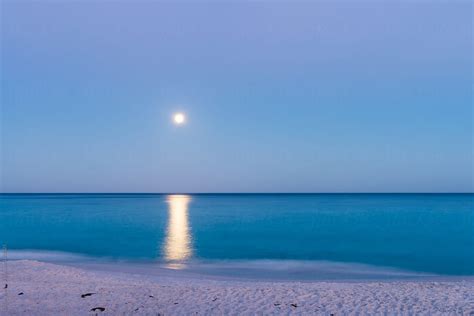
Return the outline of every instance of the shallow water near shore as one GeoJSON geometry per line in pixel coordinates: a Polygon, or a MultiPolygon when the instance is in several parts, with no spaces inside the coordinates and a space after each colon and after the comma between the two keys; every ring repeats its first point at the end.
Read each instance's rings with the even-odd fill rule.
{"type": "Polygon", "coordinates": [[[474,273],[474,194],[202,194],[194,195],[131,194],[1,194],[0,199],[0,242],[8,244],[11,259],[35,259],[53,262],[65,262],[98,268],[120,263],[120,269],[132,268],[150,274],[155,269],[173,269],[188,273],[270,279],[324,280],[329,279],[390,279],[432,277],[471,277],[474,273]]]}
{"type": "Polygon", "coordinates": [[[157,277],[170,276],[176,278],[197,279],[265,281],[325,281],[348,282],[354,281],[358,282],[373,281],[427,281],[446,280],[450,281],[463,280],[474,280],[474,277],[464,276],[460,277],[452,276],[446,276],[402,270],[396,268],[375,266],[357,263],[347,263],[324,261],[275,260],[188,260],[185,265],[171,266],[165,261],[131,260],[118,260],[107,258],[90,257],[81,255],[57,252],[31,251],[11,251],[8,257],[10,262],[27,260],[34,262],[38,261],[80,268],[86,270],[111,273],[142,275],[150,279],[157,277]]]}

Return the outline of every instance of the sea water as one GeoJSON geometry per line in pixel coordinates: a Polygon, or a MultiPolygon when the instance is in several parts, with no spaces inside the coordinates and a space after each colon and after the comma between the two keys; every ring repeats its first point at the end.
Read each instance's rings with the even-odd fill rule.
{"type": "Polygon", "coordinates": [[[0,194],[0,242],[7,245],[11,257],[41,259],[52,261],[68,258],[75,261],[84,258],[141,264],[154,264],[176,269],[195,269],[198,264],[202,271],[232,271],[241,274],[251,271],[261,274],[290,271],[295,275],[338,277],[378,275],[395,275],[409,272],[432,275],[461,276],[474,276],[474,194],[154,194],[0,194]]]}

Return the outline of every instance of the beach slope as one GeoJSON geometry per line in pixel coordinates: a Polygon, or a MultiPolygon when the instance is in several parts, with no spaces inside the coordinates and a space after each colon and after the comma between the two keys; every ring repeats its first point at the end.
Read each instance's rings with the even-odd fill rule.
{"type": "Polygon", "coordinates": [[[0,292],[0,314],[5,315],[85,315],[89,314],[110,315],[122,314],[165,315],[217,315],[292,314],[299,315],[320,314],[324,315],[359,314],[383,314],[470,315],[474,314],[474,281],[423,282],[361,282],[357,283],[325,282],[284,282],[220,280],[201,278],[175,278],[168,275],[155,277],[150,280],[146,276],[123,273],[85,270],[77,268],[27,260],[8,262],[8,288],[0,292]]]}

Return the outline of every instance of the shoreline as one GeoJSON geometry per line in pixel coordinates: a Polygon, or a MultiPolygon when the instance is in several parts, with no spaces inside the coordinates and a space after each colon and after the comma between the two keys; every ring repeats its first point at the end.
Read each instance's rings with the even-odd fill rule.
{"type": "Polygon", "coordinates": [[[321,315],[354,313],[369,314],[467,314],[474,313],[474,283],[473,279],[453,281],[389,281],[339,282],[323,281],[309,282],[287,281],[264,281],[217,279],[203,277],[195,278],[184,275],[158,273],[152,278],[142,274],[112,271],[101,271],[29,260],[8,261],[8,288],[0,293],[0,312],[9,315],[23,315],[27,314],[44,315],[48,314],[71,315],[104,314],[179,315],[202,314],[210,315],[237,314],[251,315],[256,314],[323,314],[321,315]],[[104,312],[98,310],[90,311],[97,307],[105,308],[104,312]]]}
{"type": "Polygon", "coordinates": [[[296,260],[266,259],[192,260],[180,263],[167,263],[163,261],[146,259],[132,260],[91,256],[77,253],[57,251],[28,249],[22,250],[9,250],[8,261],[37,261],[98,272],[102,271],[140,275],[144,277],[151,278],[162,276],[228,281],[275,282],[323,282],[346,283],[379,282],[395,282],[399,281],[422,282],[426,281],[443,282],[474,281],[474,275],[450,275],[427,272],[406,270],[394,267],[380,266],[354,262],[347,262],[320,260],[296,260]]]}
{"type": "MultiPolygon", "coordinates": [[[[96,262],[70,262],[66,263],[48,262],[48,263],[82,269],[87,271],[98,272],[104,272],[122,274],[128,274],[145,278],[152,280],[156,278],[165,277],[202,280],[248,282],[297,283],[316,283],[320,282],[333,283],[370,283],[377,282],[381,283],[400,282],[464,282],[462,281],[474,282],[474,276],[442,275],[414,272],[370,266],[366,266],[370,269],[380,269],[380,274],[374,274],[369,277],[365,275],[358,276],[347,272],[348,277],[334,276],[293,276],[290,274],[284,274],[284,269],[272,270],[249,268],[250,272],[246,274],[232,267],[236,263],[231,261],[227,262],[222,261],[218,264],[213,263],[208,265],[204,271],[200,263],[198,268],[192,265],[182,269],[178,269],[167,267],[166,264],[154,263],[138,263],[118,261],[118,262],[98,261],[96,262]],[[229,266],[225,272],[219,271],[214,273],[210,270],[216,268],[220,269],[228,264],[229,266]],[[388,275],[385,273],[393,273],[388,275]]],[[[238,261],[240,267],[246,264],[260,264],[260,261],[238,261]]],[[[360,265],[356,264],[347,264],[339,268],[349,268],[360,265]]],[[[329,264],[338,264],[332,262],[329,264]]]]}
{"type": "Polygon", "coordinates": [[[165,276],[203,279],[266,282],[337,282],[341,283],[364,282],[388,282],[407,281],[416,282],[431,281],[435,282],[440,281],[456,282],[466,280],[474,280],[474,275],[451,275],[428,272],[405,270],[400,268],[385,266],[379,266],[362,263],[320,260],[263,259],[227,259],[189,260],[185,262],[173,263],[158,260],[142,259],[134,260],[92,256],[70,252],[28,249],[20,250],[15,249],[8,252],[8,261],[15,261],[28,260],[61,265],[93,271],[102,271],[135,274],[150,278],[165,276]]]}

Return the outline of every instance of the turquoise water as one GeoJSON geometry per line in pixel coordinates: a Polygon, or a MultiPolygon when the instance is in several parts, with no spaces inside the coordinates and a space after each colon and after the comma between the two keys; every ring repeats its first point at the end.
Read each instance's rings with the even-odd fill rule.
{"type": "Polygon", "coordinates": [[[146,262],[163,263],[172,268],[183,269],[195,262],[209,263],[218,262],[231,266],[240,262],[259,262],[284,265],[300,263],[297,267],[313,264],[331,263],[343,270],[350,270],[352,266],[343,263],[353,263],[376,267],[390,267],[402,270],[445,275],[474,275],[474,194],[234,194],[172,195],[148,194],[1,194],[0,199],[0,242],[7,244],[11,252],[34,253],[38,251],[75,253],[89,257],[140,263],[146,262]]]}

